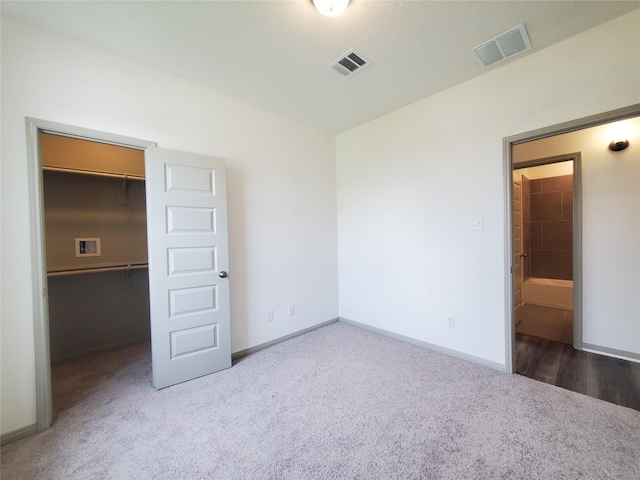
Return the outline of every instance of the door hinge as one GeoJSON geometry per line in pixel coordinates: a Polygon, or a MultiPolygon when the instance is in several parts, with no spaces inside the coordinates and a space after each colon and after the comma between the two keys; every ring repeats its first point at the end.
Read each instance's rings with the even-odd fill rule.
{"type": "Polygon", "coordinates": [[[46,290],[44,287],[42,290],[42,296],[45,297],[46,297],[46,290]]]}

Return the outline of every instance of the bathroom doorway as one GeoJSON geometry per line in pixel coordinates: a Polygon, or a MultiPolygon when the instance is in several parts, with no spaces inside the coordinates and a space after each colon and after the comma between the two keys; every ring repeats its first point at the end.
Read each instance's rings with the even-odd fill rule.
{"type": "Polygon", "coordinates": [[[505,151],[509,221],[508,225],[509,247],[507,252],[510,268],[508,275],[508,361],[512,372],[597,398],[640,410],[637,393],[640,386],[636,373],[640,357],[634,340],[637,336],[637,262],[629,259],[629,252],[636,252],[638,211],[638,150],[619,148],[613,138],[626,138],[631,146],[635,145],[640,127],[640,104],[622,109],[505,139],[505,151]],[[571,267],[573,286],[573,342],[569,343],[569,314],[560,293],[549,296],[548,287],[569,287],[568,269],[567,249],[567,237],[549,241],[543,237],[546,231],[569,229],[559,223],[545,225],[544,221],[561,222],[568,220],[568,180],[561,177],[573,174],[573,213],[571,267]],[[536,304],[538,321],[543,308],[563,309],[562,322],[556,317],[555,330],[560,338],[549,339],[543,325],[527,325],[522,309],[529,304],[536,304]],[[540,203],[526,205],[533,194],[549,193],[560,191],[559,217],[546,218],[558,213],[558,207],[551,205],[549,199],[540,203]],[[540,165],[564,163],[572,157],[573,170],[540,175],[535,171],[540,165]],[[545,262],[536,265],[535,255],[541,256],[545,262]],[[553,257],[560,260],[559,266],[550,262],[553,257]],[[525,285],[525,278],[534,280],[525,285]],[[542,233],[532,230],[542,228],[542,233]]]}
{"type": "Polygon", "coordinates": [[[574,187],[574,181],[580,182],[579,176],[574,175],[574,164],[579,161],[579,154],[518,162],[521,148],[514,152],[513,191],[514,293],[515,316],[517,341],[522,335],[545,339],[570,345],[580,344],[580,337],[574,338],[573,257],[574,222],[579,229],[580,219],[574,217],[574,204],[580,203],[574,196],[580,189],[574,187]]]}

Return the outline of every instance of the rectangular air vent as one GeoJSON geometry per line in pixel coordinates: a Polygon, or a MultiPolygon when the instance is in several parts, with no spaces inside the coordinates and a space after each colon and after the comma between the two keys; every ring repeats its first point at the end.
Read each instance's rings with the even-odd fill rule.
{"type": "Polygon", "coordinates": [[[531,48],[531,44],[523,23],[504,33],[470,50],[472,57],[482,66],[487,67],[496,64],[531,48]]]}
{"type": "Polygon", "coordinates": [[[368,66],[371,62],[363,56],[352,49],[333,62],[328,66],[338,73],[346,77],[350,76],[355,73],[360,71],[368,66]]]}

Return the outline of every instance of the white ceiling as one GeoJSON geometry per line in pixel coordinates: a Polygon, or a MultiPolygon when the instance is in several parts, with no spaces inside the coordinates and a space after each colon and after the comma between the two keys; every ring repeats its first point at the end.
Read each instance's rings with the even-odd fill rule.
{"type": "Polygon", "coordinates": [[[315,10],[311,0],[257,1],[2,1],[2,14],[74,37],[260,107],[332,133],[338,133],[518,59],[639,7],[640,1],[401,1],[353,0],[341,17],[323,17],[315,10]],[[524,22],[534,48],[519,56],[485,70],[476,65],[468,50],[524,22]],[[352,47],[372,61],[372,65],[347,79],[326,67],[352,47]]]}

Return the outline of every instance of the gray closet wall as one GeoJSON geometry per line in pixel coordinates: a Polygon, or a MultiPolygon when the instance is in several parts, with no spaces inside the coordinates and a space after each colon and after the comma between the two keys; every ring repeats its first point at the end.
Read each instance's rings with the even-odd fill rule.
{"type": "Polygon", "coordinates": [[[51,362],[56,362],[103,350],[138,342],[150,338],[146,227],[145,184],[140,172],[144,173],[144,155],[141,151],[42,133],[41,137],[48,286],[51,362]],[[76,238],[100,238],[101,256],[76,256],[76,238]]]}

